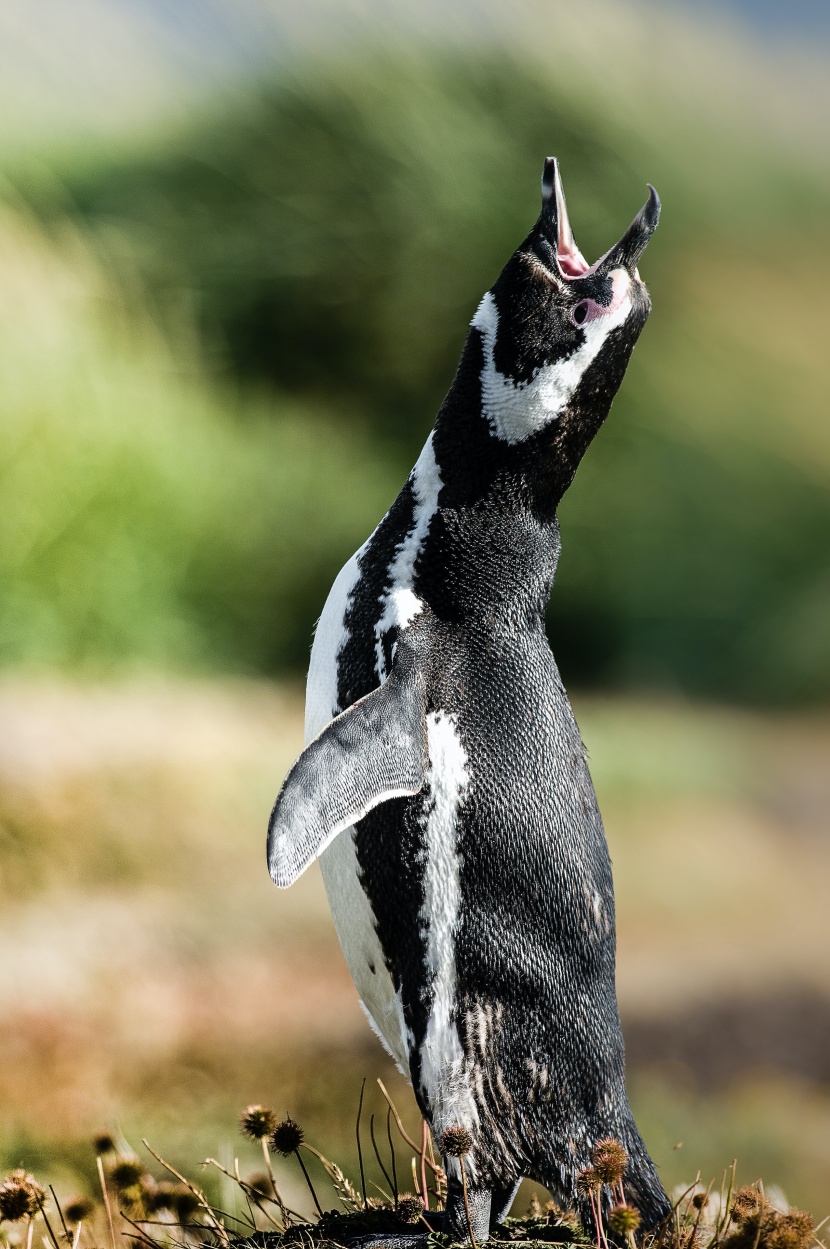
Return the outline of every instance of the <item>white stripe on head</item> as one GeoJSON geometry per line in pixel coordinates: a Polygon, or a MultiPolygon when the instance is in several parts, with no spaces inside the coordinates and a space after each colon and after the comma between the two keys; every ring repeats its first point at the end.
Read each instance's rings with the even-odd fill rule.
{"type": "Polygon", "coordinates": [[[615,270],[612,279],[615,288],[611,306],[607,314],[592,320],[581,327],[584,342],[568,357],[540,367],[529,382],[517,382],[496,370],[494,354],[499,322],[499,313],[492,291],[485,294],[471,323],[483,336],[484,363],[481,374],[482,410],[494,434],[509,444],[522,442],[559,417],[572,397],[585,371],[598,354],[610,332],[624,323],[632,308],[629,288],[619,299],[621,280],[616,276],[622,270],[615,270]]]}

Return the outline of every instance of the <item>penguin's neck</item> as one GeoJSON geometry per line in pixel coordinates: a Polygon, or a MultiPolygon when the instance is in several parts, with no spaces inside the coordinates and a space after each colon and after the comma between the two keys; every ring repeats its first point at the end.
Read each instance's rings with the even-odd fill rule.
{"type": "Polygon", "coordinates": [[[508,441],[495,434],[484,412],[482,384],[483,357],[480,334],[472,330],[465,345],[454,382],[438,414],[436,425],[409,480],[415,501],[415,534],[420,555],[417,561],[418,592],[441,618],[464,617],[515,620],[517,616],[542,615],[552,588],[560,546],[556,510],[590,442],[607,414],[613,391],[588,378],[584,396],[577,393],[566,411],[524,440],[508,441]]]}
{"type": "Polygon", "coordinates": [[[552,589],[560,544],[555,507],[538,507],[532,486],[526,479],[476,454],[482,449],[456,442],[458,426],[448,431],[439,420],[409,479],[414,498],[414,533],[422,534],[416,567],[417,593],[440,619],[469,622],[486,621],[489,628],[498,630],[500,621],[511,630],[517,618],[541,617],[552,589]]]}

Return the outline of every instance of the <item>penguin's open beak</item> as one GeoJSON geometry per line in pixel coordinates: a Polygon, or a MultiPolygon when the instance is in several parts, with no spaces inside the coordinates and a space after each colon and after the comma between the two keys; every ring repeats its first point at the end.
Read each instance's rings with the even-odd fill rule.
{"type": "Polygon", "coordinates": [[[557,158],[549,157],[545,162],[542,179],[542,215],[539,222],[544,228],[551,251],[555,250],[556,264],[561,278],[571,281],[596,273],[622,267],[633,276],[639,259],[658,224],[661,206],[659,196],[650,183],[648,199],[620,240],[593,265],[589,265],[576,245],[569,219],[557,158]]]}
{"type": "Polygon", "coordinates": [[[648,243],[658,224],[661,210],[661,203],[655,188],[647,183],[649,191],[648,199],[622,237],[597,264],[596,269],[608,270],[618,267],[626,269],[629,274],[634,275],[638,261],[648,243]]]}

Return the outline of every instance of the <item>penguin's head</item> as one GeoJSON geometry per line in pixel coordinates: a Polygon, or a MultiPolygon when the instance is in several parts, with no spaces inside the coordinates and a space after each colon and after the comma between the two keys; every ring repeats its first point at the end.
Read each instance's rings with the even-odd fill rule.
{"type": "Polygon", "coordinates": [[[636,341],[650,312],[650,299],[636,265],[658,223],[661,201],[650,185],[648,199],[619,241],[596,262],[589,266],[576,245],[570,225],[557,160],[547,158],[542,177],[542,211],[532,231],[514,253],[491,290],[482,299],[471,326],[481,336],[481,408],[493,439],[512,446],[526,444],[530,455],[552,452],[543,458],[558,460],[556,476],[560,495],[567,488],[584,451],[606,417],[636,341]]]}

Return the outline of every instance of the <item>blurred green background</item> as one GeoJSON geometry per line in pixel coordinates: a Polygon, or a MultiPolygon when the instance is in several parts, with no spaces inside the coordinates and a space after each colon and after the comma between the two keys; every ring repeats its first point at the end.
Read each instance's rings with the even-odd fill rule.
{"type": "Polygon", "coordinates": [[[655,306],[620,395],[562,507],[563,555],[548,624],[558,661],[578,706],[605,810],[620,889],[620,984],[638,1113],[671,1184],[740,1159],[799,1201],[830,1208],[830,984],[826,916],[830,836],[830,511],[828,45],[817,8],[793,6],[791,23],[745,24],[737,10],[603,0],[501,7],[479,0],[413,8],[318,1],[295,11],[289,5],[83,0],[70,13],[56,0],[9,0],[0,17],[0,816],[6,1125],[0,1148],[7,1161],[54,1168],[67,1186],[90,1174],[83,1141],[102,1122],[156,1137],[184,1163],[210,1151],[232,1157],[236,1103],[272,1098],[348,1159],[358,1076],[388,1070],[359,1017],[313,872],[293,896],[272,892],[262,862],[263,819],[300,740],[300,684],[314,623],[334,575],[393,500],[434,420],[476,303],[536,216],[543,156],[559,156],[578,243],[591,260],[619,237],[653,181],[665,202],[662,224],[641,266],[655,306]]]}

